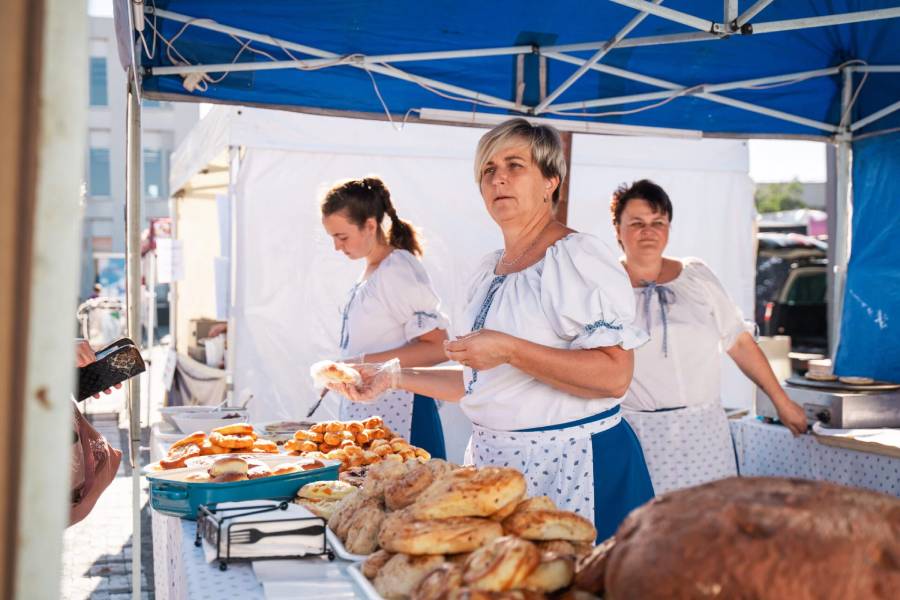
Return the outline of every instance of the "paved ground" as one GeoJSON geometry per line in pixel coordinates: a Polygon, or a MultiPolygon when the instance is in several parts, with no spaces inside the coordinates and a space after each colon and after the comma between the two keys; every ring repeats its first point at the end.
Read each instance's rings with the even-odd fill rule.
{"type": "MultiPolygon", "coordinates": [[[[83,521],[67,529],[64,536],[63,565],[61,597],[66,600],[125,600],[131,598],[132,549],[132,484],[129,454],[127,414],[125,410],[125,396],[122,390],[97,400],[89,399],[86,412],[93,425],[115,447],[124,452],[117,477],[102,495],[92,511],[83,521]]],[[[146,480],[142,480],[141,493],[142,517],[141,555],[142,559],[141,598],[150,600],[154,598],[153,586],[152,543],[146,480]]],[[[149,442],[149,428],[142,429],[142,451],[141,464],[146,464],[150,458],[145,450],[149,442]]],[[[150,390],[156,403],[161,399],[160,387],[150,390]]],[[[148,397],[146,377],[142,383],[142,396],[148,397]]]]}

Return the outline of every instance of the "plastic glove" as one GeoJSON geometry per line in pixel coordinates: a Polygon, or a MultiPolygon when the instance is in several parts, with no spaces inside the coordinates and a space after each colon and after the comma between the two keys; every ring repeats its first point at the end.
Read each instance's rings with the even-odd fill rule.
{"type": "Polygon", "coordinates": [[[383,363],[371,363],[354,365],[362,378],[362,382],[356,385],[346,384],[328,385],[329,388],[343,395],[354,402],[371,403],[388,390],[395,389],[399,386],[400,372],[400,361],[395,358],[383,363]]]}

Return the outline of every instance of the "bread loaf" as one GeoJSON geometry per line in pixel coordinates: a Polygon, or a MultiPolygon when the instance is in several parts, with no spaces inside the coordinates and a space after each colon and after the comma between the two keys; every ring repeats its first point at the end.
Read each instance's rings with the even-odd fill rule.
{"type": "Polygon", "coordinates": [[[632,512],[616,532],[614,542],[596,548],[576,569],[576,586],[596,594],[605,590],[604,599],[631,598],[675,600],[702,597],[810,600],[848,598],[884,599],[895,598],[900,587],[900,498],[823,482],[776,478],[731,478],[669,493],[632,512]]]}

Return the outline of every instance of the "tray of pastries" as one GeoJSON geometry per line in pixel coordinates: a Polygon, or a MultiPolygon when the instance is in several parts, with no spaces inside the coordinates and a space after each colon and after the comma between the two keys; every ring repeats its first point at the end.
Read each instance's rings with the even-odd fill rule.
{"type": "Polygon", "coordinates": [[[190,459],[202,456],[213,456],[238,453],[243,454],[276,454],[280,452],[278,445],[274,441],[261,438],[249,423],[236,423],[217,428],[208,433],[201,431],[193,432],[170,446],[165,457],[145,467],[143,472],[147,473],[184,468],[190,459]]]}

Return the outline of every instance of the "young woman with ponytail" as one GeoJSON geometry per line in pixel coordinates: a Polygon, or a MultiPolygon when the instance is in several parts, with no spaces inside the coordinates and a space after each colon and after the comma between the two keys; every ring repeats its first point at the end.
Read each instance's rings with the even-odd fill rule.
{"type": "MultiPolygon", "coordinates": [[[[341,357],[345,362],[374,363],[397,358],[404,367],[430,366],[446,361],[443,344],[450,321],[440,311],[440,301],[420,260],[422,249],[417,232],[410,223],[399,218],[387,188],[379,178],[370,177],[341,183],[329,190],[321,204],[323,226],[333,241],[335,250],[343,252],[351,260],[366,259],[366,268],[349,293],[347,303],[342,311],[340,342],[341,357]]],[[[399,389],[386,392],[370,403],[353,403],[343,397],[341,401],[341,419],[358,420],[380,415],[392,430],[437,458],[446,458],[443,434],[435,400],[399,389]]]]}

